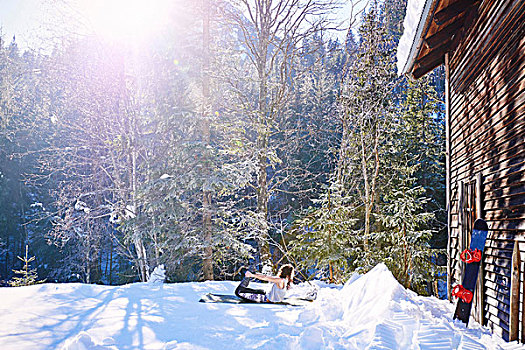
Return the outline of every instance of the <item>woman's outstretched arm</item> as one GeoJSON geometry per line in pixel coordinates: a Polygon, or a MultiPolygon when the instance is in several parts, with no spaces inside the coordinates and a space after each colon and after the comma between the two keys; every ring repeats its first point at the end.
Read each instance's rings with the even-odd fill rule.
{"type": "Polygon", "coordinates": [[[248,270],[245,275],[247,277],[252,277],[256,278],[260,280],[266,281],[274,283],[281,289],[282,289],[286,286],[286,282],[285,279],[273,276],[270,276],[257,273],[252,273],[248,270]]]}

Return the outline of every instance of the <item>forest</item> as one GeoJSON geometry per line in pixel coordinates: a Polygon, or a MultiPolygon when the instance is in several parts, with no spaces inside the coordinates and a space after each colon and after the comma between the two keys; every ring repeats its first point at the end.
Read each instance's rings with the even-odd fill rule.
{"type": "Polygon", "coordinates": [[[438,281],[445,278],[446,248],[444,75],[442,67],[416,81],[397,74],[396,46],[403,31],[406,0],[367,1],[347,15],[351,25],[341,26],[335,14],[343,8],[340,0],[177,0],[166,24],[144,40],[115,41],[96,35],[61,32],[48,50],[20,47],[15,38],[0,37],[0,280],[2,285],[23,285],[41,281],[94,283],[112,285],[146,280],[157,265],[164,264],[168,282],[238,279],[241,266],[250,266],[259,271],[273,271],[286,262],[298,267],[298,280],[319,279],[340,284],[354,272],[366,272],[383,261],[401,284],[423,294],[437,294],[438,281]]]}

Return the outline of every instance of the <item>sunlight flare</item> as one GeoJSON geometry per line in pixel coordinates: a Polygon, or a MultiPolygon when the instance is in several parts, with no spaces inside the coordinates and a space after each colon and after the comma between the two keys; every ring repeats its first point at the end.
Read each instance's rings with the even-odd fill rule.
{"type": "Polygon", "coordinates": [[[168,21],[173,2],[168,0],[113,0],[109,1],[101,0],[82,0],[82,6],[87,16],[93,31],[101,36],[114,41],[122,41],[146,39],[156,34],[168,21]]]}

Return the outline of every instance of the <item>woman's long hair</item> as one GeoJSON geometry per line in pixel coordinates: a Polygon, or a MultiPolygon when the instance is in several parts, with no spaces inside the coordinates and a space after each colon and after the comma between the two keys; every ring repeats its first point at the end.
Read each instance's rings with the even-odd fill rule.
{"type": "Polygon", "coordinates": [[[293,278],[294,271],[294,267],[290,264],[286,264],[281,266],[278,272],[278,277],[281,278],[286,278],[287,280],[287,289],[290,289],[293,278]]]}

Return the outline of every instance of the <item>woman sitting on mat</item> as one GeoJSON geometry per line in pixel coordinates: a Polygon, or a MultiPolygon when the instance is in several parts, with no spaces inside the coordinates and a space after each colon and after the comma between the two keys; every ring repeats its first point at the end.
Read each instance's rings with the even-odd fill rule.
{"type": "Polygon", "coordinates": [[[292,265],[286,264],[279,269],[277,276],[269,276],[248,271],[246,272],[245,277],[235,291],[235,295],[245,300],[259,303],[266,302],[277,303],[283,301],[287,290],[291,287],[294,275],[294,268],[292,265]],[[264,281],[273,282],[271,290],[268,293],[261,289],[253,289],[247,287],[252,277],[264,281]]]}

